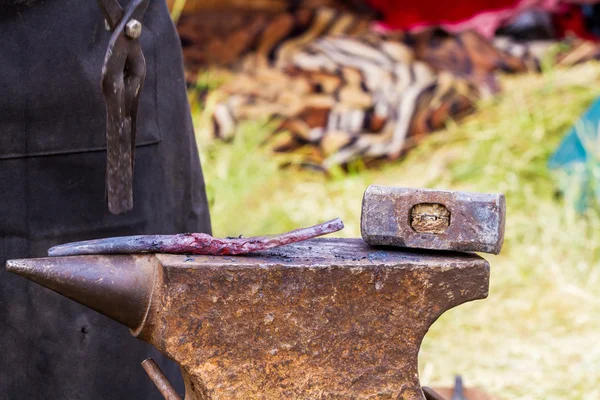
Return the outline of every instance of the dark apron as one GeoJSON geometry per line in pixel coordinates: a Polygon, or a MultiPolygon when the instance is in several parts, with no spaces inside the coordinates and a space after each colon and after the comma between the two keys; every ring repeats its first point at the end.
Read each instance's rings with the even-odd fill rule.
{"type": "Polygon", "coordinates": [[[172,382],[181,387],[178,367],[148,345],[132,337],[126,327],[61,296],[4,270],[6,259],[46,256],[48,247],[64,242],[111,236],[152,233],[211,232],[204,184],[185,93],[180,44],[163,0],[152,0],[144,17],[141,41],[147,64],[147,76],[141,96],[138,124],[138,145],[135,156],[134,210],[124,215],[110,215],[105,204],[105,107],[100,85],[101,67],[110,33],[105,30],[103,17],[95,0],[41,0],[28,5],[0,9],[0,399],[162,399],[139,363],[150,356],[156,359],[172,382]]]}

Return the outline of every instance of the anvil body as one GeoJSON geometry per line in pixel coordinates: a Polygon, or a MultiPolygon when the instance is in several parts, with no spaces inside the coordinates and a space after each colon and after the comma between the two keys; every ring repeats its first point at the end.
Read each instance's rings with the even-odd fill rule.
{"type": "Polygon", "coordinates": [[[418,377],[418,350],[427,330],[444,311],[466,302],[487,297],[489,283],[489,264],[477,255],[464,253],[422,252],[370,247],[359,239],[316,239],[252,255],[235,257],[164,255],[79,256],[10,261],[7,268],[127,324],[137,337],[150,343],[181,365],[185,380],[187,400],[262,399],[424,399],[418,377]]]}

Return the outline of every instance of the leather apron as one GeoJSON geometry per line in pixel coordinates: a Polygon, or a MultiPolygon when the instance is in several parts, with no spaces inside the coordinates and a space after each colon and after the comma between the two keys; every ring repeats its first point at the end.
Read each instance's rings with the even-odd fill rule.
{"type": "Polygon", "coordinates": [[[64,0],[40,0],[27,5],[2,6],[0,2],[0,399],[162,399],[139,363],[149,356],[155,358],[173,384],[183,391],[178,367],[150,346],[132,337],[126,327],[38,285],[4,271],[6,259],[44,257],[48,248],[59,243],[103,237],[138,234],[190,232],[210,232],[210,223],[203,179],[186,96],[180,44],[164,0],[152,0],[142,21],[143,29],[140,39],[147,66],[147,75],[140,99],[134,179],[134,207],[131,212],[116,216],[109,213],[105,201],[105,106],[100,84],[102,64],[110,35],[104,28],[104,19],[96,1],[64,0]]]}

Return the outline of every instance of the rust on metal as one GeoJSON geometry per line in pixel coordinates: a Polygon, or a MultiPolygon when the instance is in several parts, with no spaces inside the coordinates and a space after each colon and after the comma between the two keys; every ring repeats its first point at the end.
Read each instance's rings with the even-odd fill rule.
{"type": "Polygon", "coordinates": [[[49,256],[87,255],[94,254],[128,254],[151,253],[195,254],[204,255],[234,255],[245,254],[268,249],[305,240],[342,230],[344,226],[342,221],[338,218],[333,220],[307,228],[303,228],[278,235],[243,238],[215,238],[205,233],[191,233],[171,235],[144,235],[109,238],[70,243],[52,247],[48,252],[49,256]]]}
{"type": "Polygon", "coordinates": [[[140,23],[150,0],[132,0],[124,11],[117,0],[97,0],[104,16],[106,26],[112,33],[105,56],[102,68],[102,88],[105,99],[107,114],[106,140],[107,145],[106,193],[109,211],[114,214],[119,214],[133,209],[133,176],[138,104],[146,73],[146,63],[138,40],[142,27],[140,23]]]}
{"type": "Polygon", "coordinates": [[[314,239],[249,255],[234,257],[203,255],[194,257],[170,254],[61,257],[8,262],[8,269],[36,281],[114,318],[114,309],[128,308],[127,318],[120,314],[118,320],[131,328],[134,335],[154,345],[163,353],[180,364],[184,377],[187,400],[319,399],[386,399],[425,400],[418,377],[418,353],[423,338],[430,327],[443,312],[468,301],[486,298],[489,285],[489,264],[477,255],[468,253],[428,253],[397,249],[378,249],[370,247],[359,239],[314,239]],[[112,307],[98,306],[98,296],[111,303],[112,307]],[[128,274],[120,275],[122,269],[139,276],[137,280],[128,274]]]}
{"type": "Polygon", "coordinates": [[[152,358],[148,358],[141,363],[142,366],[146,372],[157,388],[166,400],[181,400],[181,397],[177,393],[168,380],[160,368],[157,364],[152,358]]]}
{"type": "Polygon", "coordinates": [[[489,253],[498,254],[503,244],[505,223],[505,199],[503,194],[491,194],[393,187],[371,185],[365,192],[362,205],[361,232],[364,241],[372,245],[385,245],[412,248],[489,253]]]}

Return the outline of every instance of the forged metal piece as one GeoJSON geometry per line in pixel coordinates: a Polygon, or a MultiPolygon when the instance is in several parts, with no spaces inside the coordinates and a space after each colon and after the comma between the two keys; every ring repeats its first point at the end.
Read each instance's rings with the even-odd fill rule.
{"type": "Polygon", "coordinates": [[[133,209],[133,176],[138,104],[146,72],[146,64],[138,38],[141,33],[141,21],[150,0],[132,0],[124,12],[117,0],[97,0],[105,18],[106,27],[113,31],[107,50],[102,69],[102,88],[106,103],[107,117],[106,137],[107,149],[106,193],[109,211],[114,214],[119,214],[133,209]]]}
{"type": "Polygon", "coordinates": [[[124,306],[130,311],[117,319],[131,328],[133,335],[152,344],[181,366],[186,387],[186,400],[323,399],[387,399],[426,400],[418,379],[418,352],[424,335],[443,312],[466,302],[487,297],[489,285],[489,264],[477,255],[466,253],[431,253],[394,249],[379,250],[368,246],[361,239],[315,239],[246,256],[232,257],[154,254],[146,255],[80,256],[8,261],[7,268],[114,318],[113,313],[124,306]],[[98,296],[104,296],[111,307],[98,306],[98,296]],[[127,272],[125,282],[121,279],[122,270],[127,272]]]}
{"type": "Polygon", "coordinates": [[[181,398],[169,382],[166,377],[157,364],[153,359],[149,358],[140,363],[142,366],[165,399],[166,400],[181,400],[181,398]]]}
{"type": "Polygon", "coordinates": [[[190,233],[170,235],[144,235],[120,237],[101,239],[70,243],[52,247],[48,252],[50,257],[59,256],[103,254],[120,254],[163,253],[210,255],[235,255],[251,253],[305,240],[342,230],[344,226],[342,221],[338,218],[327,222],[307,228],[303,228],[278,235],[244,238],[216,238],[204,233],[190,233]]]}
{"type": "Polygon", "coordinates": [[[489,194],[379,186],[373,184],[365,192],[362,205],[361,226],[361,234],[365,242],[372,245],[386,245],[411,248],[421,248],[425,249],[492,253],[499,254],[503,243],[505,224],[505,199],[503,194],[489,194]]]}

